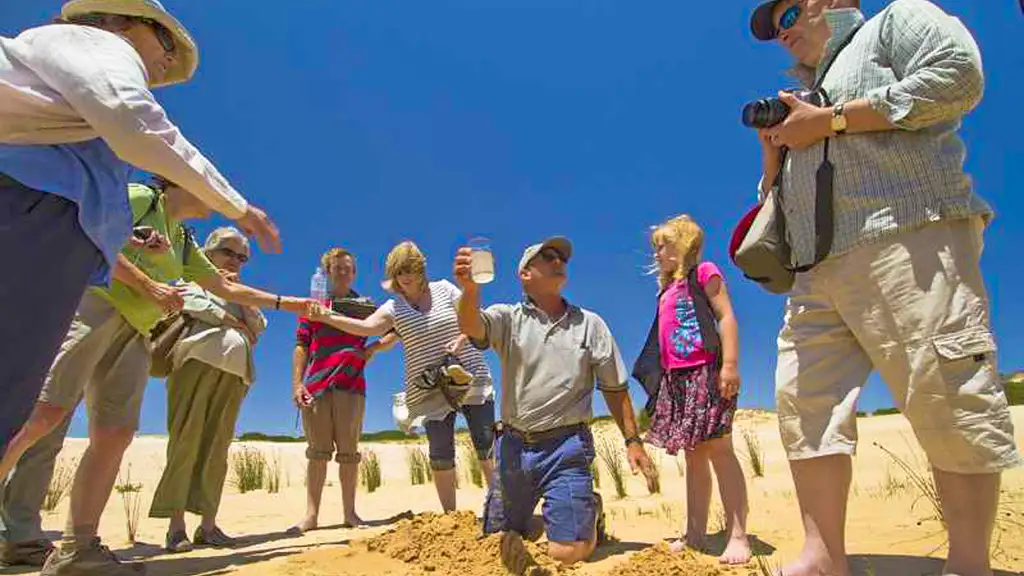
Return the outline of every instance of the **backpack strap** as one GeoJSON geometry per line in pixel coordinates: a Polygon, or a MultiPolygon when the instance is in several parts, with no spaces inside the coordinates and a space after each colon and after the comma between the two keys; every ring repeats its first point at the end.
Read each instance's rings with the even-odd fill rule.
{"type": "Polygon", "coordinates": [[[192,228],[180,223],[181,230],[183,237],[182,264],[185,267],[188,263],[191,249],[195,244],[195,242],[192,228]]]}

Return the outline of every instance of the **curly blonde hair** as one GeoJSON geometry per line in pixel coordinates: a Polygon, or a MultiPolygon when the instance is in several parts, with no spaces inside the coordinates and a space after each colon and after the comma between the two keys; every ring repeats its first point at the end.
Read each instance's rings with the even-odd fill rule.
{"type": "Polygon", "coordinates": [[[428,283],[426,272],[426,257],[413,241],[403,241],[394,247],[387,256],[385,264],[385,279],[384,283],[386,288],[395,292],[401,292],[401,288],[397,281],[399,275],[411,273],[419,275],[421,287],[425,288],[428,283]]]}
{"type": "Polygon", "coordinates": [[[356,263],[356,258],[351,252],[345,249],[336,247],[330,249],[322,255],[320,261],[321,267],[325,273],[329,274],[332,263],[336,262],[345,257],[351,258],[354,266],[356,263]]]}
{"type": "Polygon", "coordinates": [[[682,214],[668,220],[661,224],[652,228],[650,239],[651,247],[656,251],[660,246],[667,245],[673,246],[681,257],[679,264],[674,270],[661,271],[656,262],[652,264],[651,272],[658,274],[658,286],[663,289],[678,280],[685,278],[689,271],[699,263],[702,255],[704,240],[704,231],[688,214],[682,214]]]}

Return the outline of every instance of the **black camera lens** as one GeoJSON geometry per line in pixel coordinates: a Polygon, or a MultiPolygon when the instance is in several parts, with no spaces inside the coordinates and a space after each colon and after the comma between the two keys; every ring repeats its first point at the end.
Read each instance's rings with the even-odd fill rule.
{"type": "Polygon", "coordinates": [[[746,126],[752,128],[767,128],[775,125],[785,119],[789,112],[789,107],[777,98],[764,98],[749,103],[742,109],[742,123],[746,126]]]}

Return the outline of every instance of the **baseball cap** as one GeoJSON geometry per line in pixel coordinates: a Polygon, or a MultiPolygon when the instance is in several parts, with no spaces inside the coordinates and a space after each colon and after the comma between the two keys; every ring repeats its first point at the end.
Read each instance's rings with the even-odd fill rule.
{"type": "Polygon", "coordinates": [[[777,29],[773,17],[773,9],[783,0],[768,0],[760,4],[754,11],[752,15],[750,25],[752,33],[758,40],[767,41],[777,38],[777,29]]]}
{"type": "Polygon", "coordinates": [[[527,268],[531,260],[547,248],[551,248],[557,251],[562,258],[564,262],[568,262],[572,256],[573,249],[570,241],[566,237],[556,236],[547,239],[540,243],[534,244],[526,248],[519,263],[518,271],[521,272],[527,268]]]}

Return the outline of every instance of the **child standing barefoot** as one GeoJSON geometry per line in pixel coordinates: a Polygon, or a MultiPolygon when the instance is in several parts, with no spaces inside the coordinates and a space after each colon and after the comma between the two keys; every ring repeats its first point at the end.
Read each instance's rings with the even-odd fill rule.
{"type": "Polygon", "coordinates": [[[680,215],[655,228],[651,236],[660,291],[656,318],[634,373],[652,395],[653,414],[646,442],[674,456],[682,448],[686,453],[687,525],[683,540],[672,544],[674,551],[687,546],[700,549],[704,544],[712,487],[711,468],[715,471],[727,520],[728,543],[719,561],[728,564],[742,564],[750,561],[751,553],[746,532],[747,498],[744,476],[733,447],[731,433],[740,382],[738,371],[738,326],[720,271],[714,263],[701,261],[703,231],[689,216],[680,215]]]}

